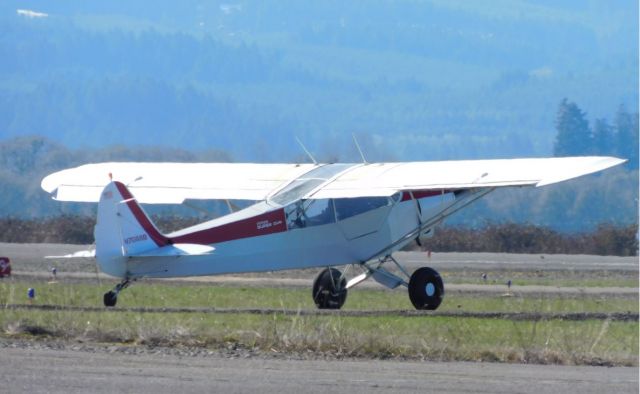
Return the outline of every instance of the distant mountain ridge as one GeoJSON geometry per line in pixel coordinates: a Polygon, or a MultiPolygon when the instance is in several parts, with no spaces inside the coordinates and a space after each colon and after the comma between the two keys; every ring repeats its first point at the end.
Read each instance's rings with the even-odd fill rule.
{"type": "Polygon", "coordinates": [[[351,143],[351,133],[357,133],[372,160],[402,160],[546,156],[552,151],[554,110],[565,96],[587,110],[590,120],[611,116],[619,105],[638,107],[638,39],[637,2],[516,1],[505,4],[441,1],[299,2],[293,0],[226,2],[191,0],[177,3],[146,0],[119,2],[30,1],[31,14],[16,12],[25,7],[22,1],[6,0],[0,7],[0,138],[40,134],[72,148],[154,143],[194,150],[207,145],[230,152],[239,160],[281,161],[291,153],[296,135],[315,150],[320,159],[358,160],[358,155],[351,143]]]}

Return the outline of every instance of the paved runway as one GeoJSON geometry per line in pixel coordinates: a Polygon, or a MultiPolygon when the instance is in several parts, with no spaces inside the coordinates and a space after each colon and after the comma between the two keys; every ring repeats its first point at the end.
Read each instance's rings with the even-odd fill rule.
{"type": "MultiPolygon", "coordinates": [[[[598,273],[602,271],[616,272],[616,277],[638,277],[638,257],[567,255],[502,254],[498,253],[433,253],[430,258],[426,252],[398,252],[393,256],[410,271],[422,266],[430,266],[442,272],[469,271],[485,272],[494,271],[503,271],[507,272],[524,271],[533,272],[537,270],[546,272],[563,271],[570,273],[598,273]]],[[[58,268],[58,276],[61,281],[86,282],[95,282],[97,275],[103,280],[114,280],[105,274],[97,274],[94,259],[52,260],[45,260],[44,255],[63,255],[82,250],[90,249],[91,245],[29,244],[0,243],[0,254],[11,256],[13,263],[13,273],[16,278],[46,280],[50,277],[49,268],[54,265],[58,268]]],[[[170,279],[172,283],[187,282],[204,282],[215,284],[254,286],[311,287],[319,269],[297,270],[170,279]]],[[[515,294],[556,294],[573,295],[590,294],[638,297],[638,287],[566,287],[533,285],[523,286],[514,285],[510,290],[515,294]]],[[[486,293],[503,294],[506,290],[505,284],[464,284],[446,283],[447,293],[486,293]]],[[[380,289],[380,285],[371,280],[358,285],[362,288],[380,289]]]]}
{"type": "Polygon", "coordinates": [[[638,368],[577,367],[482,363],[447,363],[380,361],[321,361],[266,359],[253,358],[245,359],[226,358],[219,355],[187,357],[163,354],[130,355],[117,353],[64,350],[3,348],[0,354],[0,392],[23,393],[101,393],[124,392],[146,393],[207,392],[230,393],[258,392],[267,394],[344,392],[369,394],[386,392],[415,393],[435,392],[440,393],[583,393],[638,393],[638,368]]]}
{"type": "MultiPolygon", "coordinates": [[[[415,268],[421,266],[430,266],[438,270],[459,270],[463,269],[482,270],[507,269],[512,270],[573,270],[578,271],[601,270],[609,270],[638,272],[639,266],[638,256],[627,257],[580,255],[550,255],[528,254],[488,253],[433,253],[430,258],[426,252],[396,252],[394,257],[409,268],[415,268]]],[[[0,256],[10,256],[12,260],[16,271],[47,271],[49,265],[56,263],[59,268],[67,266],[67,272],[95,272],[95,267],[92,260],[58,260],[46,261],[43,256],[50,255],[63,255],[92,248],[90,245],[34,244],[22,244],[0,243],[0,256]]],[[[293,273],[298,271],[287,271],[293,273]]]]}
{"type": "Polygon", "coordinates": [[[430,259],[425,252],[399,252],[393,255],[409,267],[414,267],[427,265],[439,270],[466,269],[489,270],[499,269],[520,270],[570,270],[579,271],[600,270],[637,271],[639,268],[637,256],[628,257],[608,256],[580,255],[519,254],[501,253],[433,253],[430,259]]]}

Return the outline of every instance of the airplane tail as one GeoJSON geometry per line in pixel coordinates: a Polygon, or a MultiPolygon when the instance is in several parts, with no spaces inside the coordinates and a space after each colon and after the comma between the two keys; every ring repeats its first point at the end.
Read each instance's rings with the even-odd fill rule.
{"type": "Polygon", "coordinates": [[[111,275],[121,277],[128,277],[127,266],[127,257],[139,255],[170,244],[172,242],[168,238],[161,234],[124,184],[113,180],[103,189],[98,206],[97,221],[94,231],[96,246],[96,258],[102,271],[111,275]]]}

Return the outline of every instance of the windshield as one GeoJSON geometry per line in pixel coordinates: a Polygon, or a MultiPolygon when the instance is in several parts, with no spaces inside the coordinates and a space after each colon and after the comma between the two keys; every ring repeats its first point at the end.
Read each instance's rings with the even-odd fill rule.
{"type": "Polygon", "coordinates": [[[281,205],[285,205],[301,198],[314,189],[343,171],[354,165],[355,164],[329,164],[318,167],[308,172],[292,182],[272,197],[270,201],[274,202],[281,205]]]}

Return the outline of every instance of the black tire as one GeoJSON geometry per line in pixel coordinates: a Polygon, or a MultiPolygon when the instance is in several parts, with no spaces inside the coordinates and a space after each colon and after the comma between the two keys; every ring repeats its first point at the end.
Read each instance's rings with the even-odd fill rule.
{"type": "Polygon", "coordinates": [[[422,267],[415,271],[410,278],[409,287],[409,298],[416,309],[421,310],[434,310],[438,308],[444,297],[444,284],[438,272],[428,267],[422,267]]]}
{"type": "Polygon", "coordinates": [[[108,291],[110,292],[105,293],[103,299],[103,300],[105,307],[113,307],[116,305],[117,301],[117,293],[113,291],[108,291]]]}
{"type": "Polygon", "coordinates": [[[342,275],[340,271],[334,268],[325,268],[317,277],[314,282],[312,292],[313,299],[318,309],[340,309],[343,305],[347,297],[346,280],[342,275]]]}

